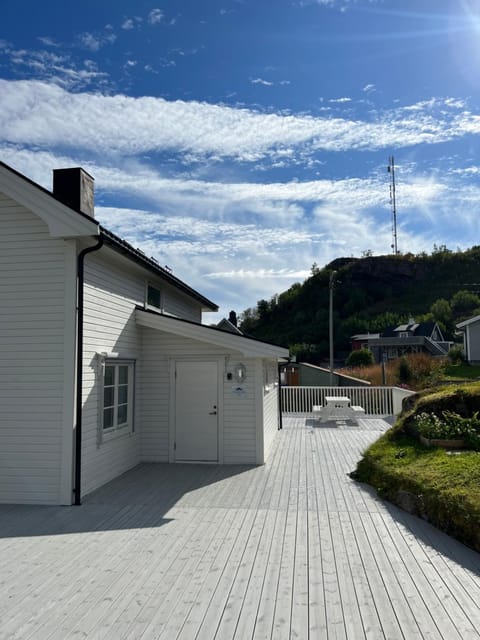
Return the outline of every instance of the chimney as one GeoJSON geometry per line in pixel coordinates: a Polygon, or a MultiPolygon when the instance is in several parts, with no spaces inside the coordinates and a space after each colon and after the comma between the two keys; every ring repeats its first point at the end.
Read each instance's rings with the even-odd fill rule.
{"type": "Polygon", "coordinates": [[[94,217],[94,178],[87,173],[84,169],[77,167],[75,168],[57,169],[53,170],[53,193],[54,197],[66,205],[89,216],[94,217]]]}

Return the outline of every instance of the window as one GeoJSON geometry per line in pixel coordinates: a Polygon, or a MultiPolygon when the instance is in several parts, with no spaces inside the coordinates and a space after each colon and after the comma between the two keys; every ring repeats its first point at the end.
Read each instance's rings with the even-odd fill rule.
{"type": "Polygon", "coordinates": [[[149,283],[147,284],[146,301],[146,307],[153,307],[157,309],[161,309],[162,305],[161,292],[159,288],[149,283]]]}
{"type": "Polygon", "coordinates": [[[134,376],[134,362],[106,360],[104,365],[103,386],[103,403],[101,421],[101,425],[102,433],[114,433],[118,430],[125,429],[128,431],[133,431],[133,398],[134,376]]]}

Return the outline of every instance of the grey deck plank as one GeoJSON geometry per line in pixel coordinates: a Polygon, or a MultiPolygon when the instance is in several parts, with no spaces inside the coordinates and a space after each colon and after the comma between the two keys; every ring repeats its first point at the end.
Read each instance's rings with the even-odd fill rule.
{"type": "Polygon", "coordinates": [[[364,448],[389,426],[379,419],[360,419],[358,426],[327,424],[318,428],[306,416],[284,417],[284,430],[278,433],[266,466],[237,466],[142,464],[86,498],[82,507],[34,507],[0,504],[0,639],[51,640],[83,637],[95,640],[121,640],[157,638],[201,640],[317,638],[462,640],[480,638],[480,556],[426,523],[381,501],[371,489],[354,482],[349,476],[364,448]]]}

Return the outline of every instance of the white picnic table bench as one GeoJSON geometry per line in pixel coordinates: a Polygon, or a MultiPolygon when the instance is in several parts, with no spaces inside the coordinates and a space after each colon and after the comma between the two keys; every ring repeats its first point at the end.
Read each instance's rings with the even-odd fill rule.
{"type": "Polygon", "coordinates": [[[349,396],[325,396],[325,405],[314,405],[312,409],[313,411],[314,417],[319,418],[320,422],[326,422],[330,420],[352,420],[356,422],[357,418],[365,415],[365,410],[360,406],[351,405],[349,396]]]}

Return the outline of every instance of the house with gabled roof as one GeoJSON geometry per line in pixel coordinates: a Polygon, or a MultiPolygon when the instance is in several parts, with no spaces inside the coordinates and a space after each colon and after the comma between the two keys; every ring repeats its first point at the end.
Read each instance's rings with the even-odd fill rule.
{"type": "Polygon", "coordinates": [[[371,350],[377,363],[383,360],[389,360],[413,353],[426,353],[433,356],[446,356],[452,343],[445,340],[439,326],[435,321],[423,322],[418,323],[411,317],[408,322],[399,325],[386,328],[381,333],[373,334],[359,334],[351,337],[352,343],[352,349],[367,348],[371,350]]]}
{"type": "Polygon", "coordinates": [[[81,504],[82,497],[141,462],[236,464],[264,464],[279,425],[278,402],[278,361],[288,356],[288,349],[202,324],[202,313],[216,311],[218,306],[149,257],[99,224],[95,218],[93,180],[82,168],[54,170],[53,191],[48,191],[4,163],[0,163],[0,378],[0,503],[81,504]]]}

